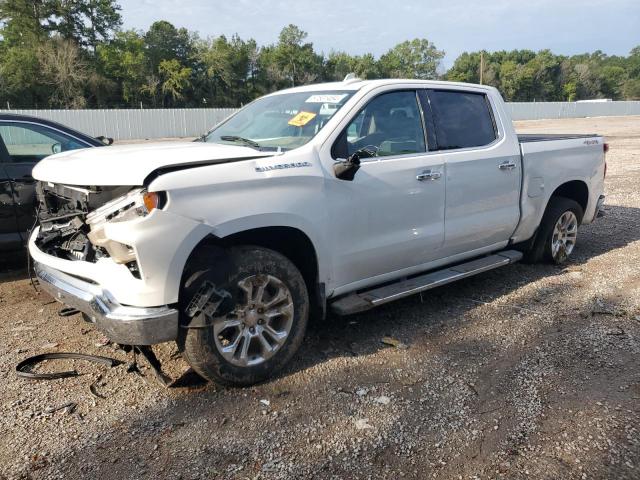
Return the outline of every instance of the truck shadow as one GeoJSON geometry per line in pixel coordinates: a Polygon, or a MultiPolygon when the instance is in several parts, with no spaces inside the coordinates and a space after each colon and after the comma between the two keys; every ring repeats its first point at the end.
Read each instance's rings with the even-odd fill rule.
{"type": "Polygon", "coordinates": [[[574,269],[596,257],[624,247],[640,239],[640,208],[606,206],[606,216],[589,225],[581,226],[578,243],[570,262],[561,266],[542,264],[533,265],[517,264],[482,274],[385,305],[364,313],[342,317],[329,313],[325,321],[317,321],[310,324],[306,342],[293,365],[283,375],[309,368],[318,362],[342,355],[370,354],[385,346],[379,342],[385,336],[389,336],[403,328],[411,329],[422,314],[433,311],[436,306],[463,302],[471,308],[483,303],[490,303],[518,288],[541,279],[564,274],[569,269],[574,269]],[[309,347],[314,353],[309,355],[309,347]]]}

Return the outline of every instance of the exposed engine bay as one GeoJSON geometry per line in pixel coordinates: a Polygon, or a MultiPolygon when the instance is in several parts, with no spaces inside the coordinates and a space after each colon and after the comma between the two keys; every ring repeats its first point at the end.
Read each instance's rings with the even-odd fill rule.
{"type": "Polygon", "coordinates": [[[91,229],[86,217],[93,211],[116,198],[121,197],[131,190],[131,186],[105,187],[88,187],[68,186],[39,181],[36,190],[38,202],[37,213],[38,223],[40,227],[36,243],[39,248],[46,253],[57,257],[72,260],[80,260],[93,262],[101,257],[110,255],[105,248],[93,245],[89,240],[91,229]]]}

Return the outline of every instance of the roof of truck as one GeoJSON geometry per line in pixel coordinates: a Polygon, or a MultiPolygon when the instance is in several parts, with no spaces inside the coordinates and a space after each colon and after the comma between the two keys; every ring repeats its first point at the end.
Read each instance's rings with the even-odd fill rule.
{"type": "Polygon", "coordinates": [[[433,80],[403,79],[387,79],[365,80],[356,78],[345,81],[311,84],[287,89],[274,92],[274,94],[285,93],[321,91],[334,91],[338,90],[347,91],[357,91],[365,88],[372,89],[381,86],[414,84],[423,85],[426,87],[445,87],[450,86],[479,88],[487,90],[492,88],[491,86],[468,83],[433,80]]]}

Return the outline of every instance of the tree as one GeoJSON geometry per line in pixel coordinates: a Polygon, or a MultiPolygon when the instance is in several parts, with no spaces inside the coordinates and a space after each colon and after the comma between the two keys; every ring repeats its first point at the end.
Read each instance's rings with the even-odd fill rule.
{"type": "Polygon", "coordinates": [[[52,88],[50,100],[51,105],[66,108],[83,108],[86,104],[84,93],[84,87],[89,77],[89,73],[80,51],[74,42],[60,37],[54,37],[40,46],[38,54],[43,81],[52,88]]]}
{"type": "MultiPolygon", "coordinates": [[[[314,52],[312,43],[303,43],[308,34],[292,24],[283,28],[279,36],[279,42],[271,52],[272,54],[273,66],[277,67],[282,74],[289,86],[293,86],[310,83],[319,77],[322,69],[322,58],[314,52]]],[[[277,74],[272,77],[277,81],[283,77],[277,74]]]]}
{"type": "Polygon", "coordinates": [[[118,31],[114,39],[107,43],[97,44],[97,54],[105,76],[114,80],[120,85],[122,98],[128,103],[136,103],[143,91],[148,72],[142,35],[134,30],[118,31]]]}
{"type": "Polygon", "coordinates": [[[160,64],[166,60],[176,60],[184,66],[188,63],[192,50],[192,42],[188,31],[183,28],[177,29],[172,23],[165,21],[155,21],[144,36],[146,52],[146,56],[149,63],[149,67],[152,72],[157,72],[160,64]]]}
{"type": "Polygon", "coordinates": [[[94,52],[99,41],[107,40],[110,36],[122,23],[119,5],[112,0],[53,0],[53,14],[47,21],[47,27],[48,31],[54,31],[65,39],[72,40],[94,52]]]}
{"type": "Polygon", "coordinates": [[[437,70],[444,55],[444,51],[438,50],[434,44],[425,39],[414,39],[414,40],[402,42],[394,47],[382,56],[379,61],[381,70],[385,76],[400,78],[432,79],[437,77],[437,70]]]}
{"type": "Polygon", "coordinates": [[[191,69],[187,67],[184,67],[175,59],[161,61],[158,70],[161,76],[161,90],[164,95],[170,97],[174,103],[178,100],[182,99],[184,90],[190,85],[189,78],[191,74],[191,69]]]}

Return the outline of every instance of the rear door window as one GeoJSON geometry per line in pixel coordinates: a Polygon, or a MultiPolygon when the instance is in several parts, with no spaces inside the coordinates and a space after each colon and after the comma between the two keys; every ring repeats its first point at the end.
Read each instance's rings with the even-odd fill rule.
{"type": "Polygon", "coordinates": [[[494,119],[486,95],[477,93],[457,91],[435,90],[429,90],[428,95],[435,126],[435,131],[438,149],[445,150],[484,146],[493,142],[497,137],[494,119]]]}

